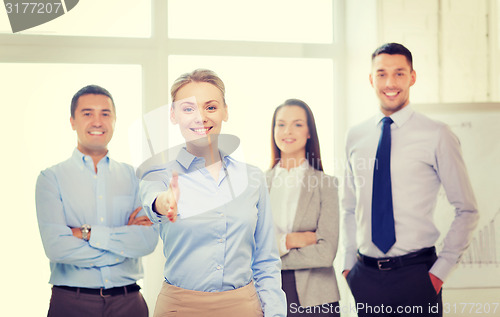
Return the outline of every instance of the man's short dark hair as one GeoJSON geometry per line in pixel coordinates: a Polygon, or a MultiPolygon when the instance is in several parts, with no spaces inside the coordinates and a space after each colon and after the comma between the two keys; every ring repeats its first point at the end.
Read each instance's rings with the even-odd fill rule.
{"type": "Polygon", "coordinates": [[[410,69],[413,70],[413,61],[411,52],[404,46],[402,44],[396,43],[386,43],[381,46],[374,51],[372,55],[372,62],[375,58],[375,57],[381,54],[397,55],[401,55],[405,56],[410,66],[410,69]]]}
{"type": "Polygon", "coordinates": [[[73,97],[71,101],[71,117],[75,119],[75,113],[78,103],[78,101],[81,96],[91,94],[102,95],[106,96],[110,98],[112,102],[113,108],[116,112],[114,101],[112,96],[109,91],[104,88],[97,85],[87,85],[79,90],[73,97]]]}

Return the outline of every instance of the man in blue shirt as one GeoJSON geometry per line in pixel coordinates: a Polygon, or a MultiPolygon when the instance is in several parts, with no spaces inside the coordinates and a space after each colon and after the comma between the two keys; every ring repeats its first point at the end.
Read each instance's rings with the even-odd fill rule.
{"type": "Polygon", "coordinates": [[[41,172],[36,184],[36,207],[40,232],[46,255],[50,260],[52,292],[48,316],[148,316],[148,309],[136,282],[144,276],[140,257],[147,255],[155,249],[158,239],[158,231],[141,210],[138,194],[138,182],[132,166],[109,159],[107,146],[112,137],[116,120],[115,107],[111,94],[102,87],[91,85],[83,88],[74,95],[71,104],[71,124],[77,135],[77,147],[69,159],[41,172]]]}

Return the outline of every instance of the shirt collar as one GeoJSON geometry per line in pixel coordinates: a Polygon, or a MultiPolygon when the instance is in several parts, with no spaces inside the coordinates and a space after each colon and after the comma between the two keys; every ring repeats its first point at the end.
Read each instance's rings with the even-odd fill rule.
{"type": "MultiPolygon", "coordinates": [[[[390,117],[393,121],[395,125],[399,128],[405,124],[408,121],[415,111],[413,109],[410,104],[400,110],[392,114],[390,117]]],[[[376,116],[375,117],[375,123],[377,126],[382,123],[381,122],[382,118],[386,116],[382,112],[378,112],[376,116]]]]}
{"type": "MultiPolygon", "coordinates": [[[[205,166],[205,162],[204,158],[198,157],[192,154],[187,151],[186,147],[183,147],[179,152],[176,159],[179,164],[181,164],[187,171],[194,163],[194,166],[201,164],[203,168],[205,166]]],[[[223,151],[219,149],[220,156],[221,156],[224,163],[227,167],[232,161],[234,161],[228,154],[223,151]]]]}
{"type": "Polygon", "coordinates": [[[292,167],[289,171],[285,168],[281,167],[279,163],[275,165],[275,166],[276,172],[275,170],[276,175],[283,173],[289,173],[293,172],[300,173],[304,172],[309,166],[309,164],[308,160],[303,160],[305,161],[298,166],[293,168],[292,167]]]}
{"type": "Polygon", "coordinates": [[[225,165],[227,166],[234,162],[234,159],[228,154],[224,151],[220,149],[219,150],[220,154],[225,165]]]}
{"type": "MultiPolygon", "coordinates": [[[[93,162],[92,157],[89,156],[82,153],[77,149],[79,148],[75,148],[71,157],[79,164],[85,165],[84,166],[90,162],[92,165],[93,167],[93,162]]],[[[107,153],[105,156],[99,163],[104,162],[104,163],[109,164],[110,159],[109,156],[109,149],[107,153]]]]}

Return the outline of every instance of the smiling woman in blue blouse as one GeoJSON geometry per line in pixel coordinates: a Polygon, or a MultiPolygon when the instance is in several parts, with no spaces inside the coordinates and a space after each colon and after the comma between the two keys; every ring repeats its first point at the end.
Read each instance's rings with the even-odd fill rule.
{"type": "Polygon", "coordinates": [[[286,316],[285,296],[280,286],[280,261],[275,240],[272,215],[264,175],[256,168],[237,161],[220,149],[218,144],[222,123],[228,119],[228,108],[224,99],[225,89],[222,81],[213,71],[199,69],[179,77],[173,84],[171,92],[173,102],[170,114],[171,123],[178,125],[187,145],[179,151],[176,159],[159,168],[151,168],[143,177],[140,190],[145,211],[154,223],[159,223],[166,261],[164,269],[165,281],[157,300],[154,316],[279,316],[286,316]]]}
{"type": "Polygon", "coordinates": [[[271,136],[272,158],[271,168],[266,175],[270,191],[271,202],[282,265],[282,282],[288,304],[288,316],[339,316],[339,293],[333,263],[337,251],[338,239],[339,211],[336,178],[324,174],[321,160],[319,143],[314,118],[311,110],[305,102],[297,99],[288,99],[276,109],[273,116],[271,136]]]}

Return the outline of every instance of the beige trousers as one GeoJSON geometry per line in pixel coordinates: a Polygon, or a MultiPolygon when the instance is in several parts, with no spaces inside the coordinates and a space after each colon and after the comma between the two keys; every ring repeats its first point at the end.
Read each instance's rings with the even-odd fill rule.
{"type": "Polygon", "coordinates": [[[161,290],[158,296],[154,313],[154,317],[166,317],[170,316],[187,317],[232,317],[236,316],[241,317],[262,317],[263,315],[261,304],[252,281],[246,286],[233,290],[221,292],[205,292],[188,290],[177,287],[164,282],[161,290]]]}

